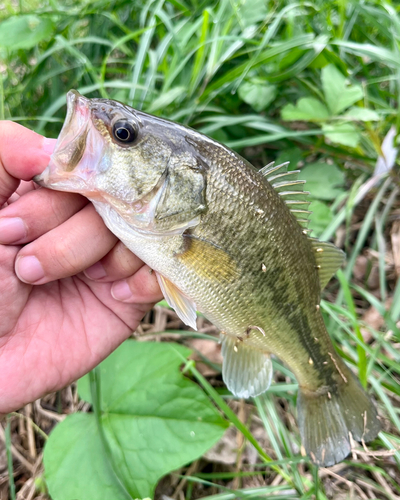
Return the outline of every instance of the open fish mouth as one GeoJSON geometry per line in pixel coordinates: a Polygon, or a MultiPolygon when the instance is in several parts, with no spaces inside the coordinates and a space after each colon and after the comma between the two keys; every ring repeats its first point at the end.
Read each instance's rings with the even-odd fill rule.
{"type": "Polygon", "coordinates": [[[103,147],[103,141],[93,124],[91,117],[90,101],[75,90],[70,90],[67,95],[67,115],[48,166],[41,174],[34,177],[34,181],[45,187],[72,192],[78,192],[83,193],[88,190],[88,182],[95,173],[95,169],[102,155],[103,147]]]}

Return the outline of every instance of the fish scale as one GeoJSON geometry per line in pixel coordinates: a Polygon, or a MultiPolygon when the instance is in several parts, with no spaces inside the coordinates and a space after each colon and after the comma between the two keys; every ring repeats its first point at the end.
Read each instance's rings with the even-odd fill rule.
{"type": "Polygon", "coordinates": [[[293,372],[299,384],[297,404],[299,427],[304,447],[314,463],[325,466],[331,465],[345,458],[351,450],[350,433],[355,440],[372,440],[380,429],[375,407],[353,374],[335,351],[324,324],[319,305],[322,289],[343,261],[343,253],[332,245],[307,237],[308,203],[303,192],[303,181],[297,179],[298,172],[287,172],[287,165],[267,166],[259,172],[239,155],[204,135],[178,124],[134,110],[116,101],[84,98],[74,90],[67,95],[68,110],[67,117],[49,165],[35,180],[45,187],[84,194],[92,202],[107,226],[126,246],[154,270],[166,299],[186,324],[196,328],[196,309],[200,311],[221,330],[223,361],[222,373],[228,388],[239,397],[253,397],[267,390],[272,378],[271,354],[278,356],[293,372]],[[122,129],[125,140],[119,139],[114,131],[122,129]]]}
{"type": "MultiPolygon", "coordinates": [[[[207,213],[202,224],[193,229],[193,233],[206,240],[212,241],[241,263],[242,271],[236,284],[228,289],[222,285],[218,293],[221,303],[225,303],[225,294],[233,297],[242,289],[242,295],[249,298],[245,303],[240,299],[234,301],[234,310],[229,313],[232,326],[224,325],[226,330],[235,335],[243,334],[248,324],[256,324],[271,334],[265,339],[257,337],[257,348],[264,344],[264,350],[276,353],[284,362],[286,357],[284,345],[293,335],[292,329],[285,325],[286,319],[279,316],[279,300],[274,308],[271,297],[271,282],[275,282],[275,277],[268,278],[268,273],[262,273],[261,266],[263,262],[272,272],[279,267],[293,270],[293,275],[288,287],[292,293],[294,303],[304,301],[303,291],[307,291],[306,304],[309,317],[313,318],[318,315],[314,306],[319,302],[320,293],[315,260],[311,251],[309,242],[280,197],[252,170],[248,170],[244,162],[221,162],[213,158],[207,182],[207,189],[210,193],[207,213]],[[248,217],[254,203],[266,212],[263,217],[248,217]],[[285,211],[285,219],[276,227],[276,215],[285,211]],[[231,197],[228,206],[233,208],[226,214],[224,210],[227,197],[231,197]],[[242,192],[240,203],[231,195],[236,192],[242,192]],[[208,220],[216,220],[216,224],[209,224],[208,220]],[[227,182],[231,188],[224,191],[227,182]],[[228,215],[235,215],[234,220],[228,215]],[[214,178],[216,186],[214,190],[214,178]]],[[[303,365],[309,358],[312,352],[306,350],[297,353],[299,358],[296,364],[303,365]]],[[[194,299],[199,304],[208,298],[202,297],[202,301],[194,299]]],[[[323,337],[326,332],[318,332],[318,336],[323,337]]],[[[302,365],[298,378],[304,373],[302,365]]]]}

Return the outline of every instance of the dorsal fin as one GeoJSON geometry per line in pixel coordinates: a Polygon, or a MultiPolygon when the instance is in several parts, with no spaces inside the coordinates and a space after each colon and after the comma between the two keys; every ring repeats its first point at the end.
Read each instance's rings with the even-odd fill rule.
{"type": "Polygon", "coordinates": [[[310,239],[314,252],[317,265],[321,288],[323,290],[333,275],[342,265],[346,257],[344,252],[329,242],[321,242],[317,239],[311,237],[310,239]]]}
{"type": "Polygon", "coordinates": [[[285,192],[287,187],[294,191],[304,191],[304,185],[306,181],[300,180],[296,180],[290,179],[292,180],[280,180],[280,182],[271,183],[274,188],[278,193],[285,192]]]}
{"type": "Polygon", "coordinates": [[[261,175],[265,177],[270,183],[270,177],[271,175],[275,175],[279,173],[282,173],[287,172],[287,168],[290,162],[286,162],[275,166],[275,162],[271,162],[264,167],[260,170],[261,175]]]}
{"type": "Polygon", "coordinates": [[[289,209],[296,218],[298,222],[302,227],[307,228],[309,222],[308,218],[311,213],[308,209],[309,202],[306,198],[309,193],[304,191],[304,187],[305,181],[299,180],[298,179],[299,170],[289,171],[288,170],[289,161],[276,166],[273,161],[260,170],[260,174],[263,175],[288,206],[289,209]]]}

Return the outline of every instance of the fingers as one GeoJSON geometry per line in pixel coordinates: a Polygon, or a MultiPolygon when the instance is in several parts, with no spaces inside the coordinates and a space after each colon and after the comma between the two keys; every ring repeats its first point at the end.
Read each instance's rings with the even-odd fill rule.
{"type": "Polygon", "coordinates": [[[25,180],[30,180],[35,175],[41,172],[49,164],[50,155],[54,148],[55,144],[55,140],[46,138],[18,124],[8,121],[0,121],[0,207],[4,204],[12,194],[18,187],[20,179],[25,180]]]}
{"type": "Polygon", "coordinates": [[[162,300],[163,296],[158,284],[158,283],[155,273],[146,265],[144,265],[132,276],[124,280],[114,282],[111,288],[111,295],[117,300],[128,303],[144,304],[149,303],[154,303],[162,300]]]}
{"type": "Polygon", "coordinates": [[[16,258],[15,270],[21,281],[37,285],[74,275],[89,267],[104,257],[116,243],[117,239],[106,227],[92,205],[88,204],[83,209],[61,224],[21,249],[16,258]]]}
{"type": "Polygon", "coordinates": [[[66,221],[73,215],[84,207],[89,201],[78,194],[64,193],[40,188],[26,193],[8,206],[0,211],[0,244],[23,244],[32,241],[66,221]]]}
{"type": "Polygon", "coordinates": [[[20,250],[17,256],[15,266],[18,277],[26,283],[40,284],[76,274],[87,268],[86,275],[99,281],[115,282],[112,286],[112,292],[117,300],[144,304],[159,301],[162,297],[155,275],[150,273],[150,269],[120,243],[115,245],[117,239],[107,230],[91,204],[81,209],[87,202],[78,195],[40,190],[31,191],[32,187],[30,183],[20,184],[20,180],[28,181],[47,166],[56,141],[51,139],[47,139],[13,122],[0,122],[0,207],[7,203],[0,213],[0,244],[21,244],[32,242],[20,250]]]}
{"type": "Polygon", "coordinates": [[[118,242],[108,254],[103,259],[84,271],[85,275],[90,279],[103,282],[111,282],[129,277],[138,271],[144,264],[141,260],[126,247],[122,242],[118,242]]]}
{"type": "Polygon", "coordinates": [[[21,196],[29,192],[34,190],[36,185],[35,184],[33,181],[21,181],[17,190],[16,189],[16,194],[17,192],[18,196],[21,196]]]}
{"type": "Polygon", "coordinates": [[[84,274],[89,278],[98,282],[113,282],[111,289],[112,296],[117,300],[129,303],[144,304],[152,303],[160,301],[163,297],[158,284],[155,273],[146,265],[121,242],[118,242],[108,254],[103,259],[84,271],[84,274]]]}
{"type": "Polygon", "coordinates": [[[6,202],[5,205],[6,206],[16,201],[24,194],[35,189],[35,185],[33,181],[20,181],[20,183],[17,189],[6,202]]]}

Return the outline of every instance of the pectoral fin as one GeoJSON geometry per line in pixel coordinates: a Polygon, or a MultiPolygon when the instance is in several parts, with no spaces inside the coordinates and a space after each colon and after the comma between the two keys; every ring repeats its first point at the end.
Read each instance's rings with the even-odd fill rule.
{"type": "Polygon", "coordinates": [[[191,327],[195,330],[197,330],[196,321],[197,317],[196,312],[196,306],[192,300],[185,295],[172,283],[160,274],[156,273],[156,276],[162,292],[167,302],[175,311],[181,320],[187,325],[191,327]]]}
{"type": "Polygon", "coordinates": [[[271,360],[269,356],[247,345],[245,341],[236,345],[236,339],[230,336],[223,334],[221,336],[223,363],[222,371],[223,379],[229,390],[236,396],[242,398],[254,397],[264,392],[269,388],[272,378],[273,370],[271,360]]]}

